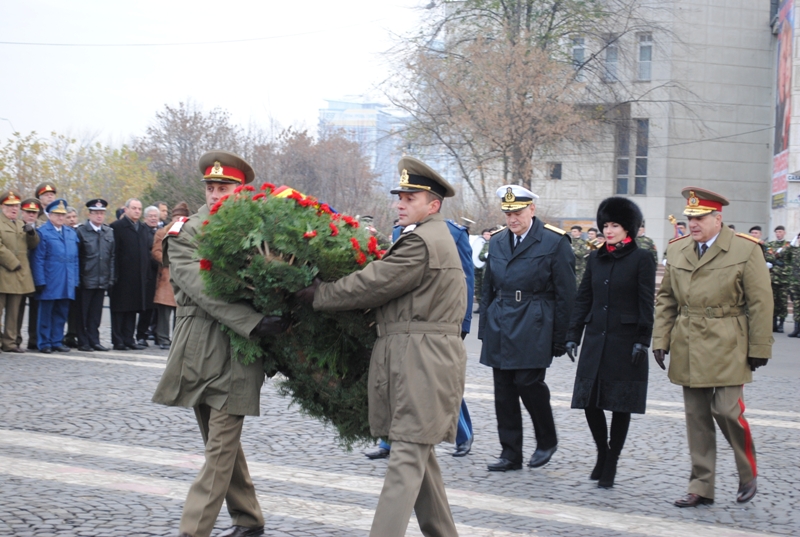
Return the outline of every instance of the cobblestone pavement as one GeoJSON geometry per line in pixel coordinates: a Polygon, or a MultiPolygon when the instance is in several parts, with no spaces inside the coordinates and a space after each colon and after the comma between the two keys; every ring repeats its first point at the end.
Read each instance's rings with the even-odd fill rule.
{"type": "MultiPolygon", "coordinates": [[[[477,363],[481,344],[471,335],[467,341],[469,361],[466,395],[477,435],[471,455],[453,459],[450,445],[439,445],[437,452],[460,535],[485,537],[635,535],[714,537],[800,534],[800,417],[798,380],[800,376],[800,342],[776,333],[775,359],[746,388],[747,412],[758,452],[759,492],[751,504],[735,504],[737,479],[732,452],[720,434],[716,504],[693,509],[676,509],[671,502],[684,494],[690,470],[680,388],[669,383],[662,370],[652,367],[647,415],[634,416],[613,490],[599,489],[588,477],[594,463],[594,448],[582,412],[568,409],[575,368],[567,357],[557,358],[548,373],[560,443],[558,452],[544,468],[505,473],[487,473],[486,466],[499,453],[490,370],[477,363]]],[[[158,406],[149,401],[163,369],[167,352],[151,348],[145,351],[13,355],[0,353],[0,536],[175,536],[186,492],[202,462],[202,442],[191,410],[158,406]]],[[[262,417],[246,419],[242,440],[266,520],[267,536],[366,536],[369,529],[387,463],[367,460],[359,449],[347,453],[338,447],[330,431],[299,414],[268,382],[262,390],[262,417]]],[[[525,450],[528,457],[534,449],[531,423],[525,422],[525,450]]],[[[224,508],[216,528],[231,525],[224,508]]],[[[413,519],[407,535],[421,535],[413,519]]]]}

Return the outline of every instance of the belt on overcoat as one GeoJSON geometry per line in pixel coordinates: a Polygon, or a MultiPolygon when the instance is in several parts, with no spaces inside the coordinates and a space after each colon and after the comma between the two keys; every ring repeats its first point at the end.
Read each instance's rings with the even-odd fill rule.
{"type": "Polygon", "coordinates": [[[685,305],[680,308],[680,314],[687,317],[725,318],[726,317],[737,317],[745,314],[745,308],[734,306],[702,307],[692,307],[685,305]]]}
{"type": "Polygon", "coordinates": [[[211,320],[217,320],[200,307],[194,306],[178,306],[176,309],[176,317],[194,317],[203,318],[211,320]]]}
{"type": "Polygon", "coordinates": [[[378,337],[401,334],[430,334],[453,335],[461,336],[461,325],[441,322],[432,322],[410,321],[408,322],[401,322],[379,323],[377,326],[377,333],[378,337]]]}
{"type": "Polygon", "coordinates": [[[516,291],[497,291],[497,297],[504,299],[513,300],[520,302],[524,300],[543,299],[555,299],[555,294],[552,292],[527,292],[518,290],[516,291]]]}

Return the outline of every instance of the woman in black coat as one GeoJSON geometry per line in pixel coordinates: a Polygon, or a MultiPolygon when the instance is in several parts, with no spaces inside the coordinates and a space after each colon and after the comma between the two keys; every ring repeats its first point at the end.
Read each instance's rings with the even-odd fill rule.
{"type": "Polygon", "coordinates": [[[590,479],[599,480],[598,486],[606,488],[613,486],[618,459],[626,439],[631,413],[645,413],[648,376],[647,349],[650,343],[654,319],[655,276],[656,266],[652,253],[638,248],[635,238],[643,220],[639,207],[628,198],[612,197],[602,201],[598,209],[597,222],[606,239],[605,244],[591,254],[578,292],[567,337],[567,350],[572,358],[586,329],[574,386],[572,408],[583,408],[593,437],[597,446],[597,462],[590,479]],[[604,410],[612,411],[610,443],[604,410]]]}

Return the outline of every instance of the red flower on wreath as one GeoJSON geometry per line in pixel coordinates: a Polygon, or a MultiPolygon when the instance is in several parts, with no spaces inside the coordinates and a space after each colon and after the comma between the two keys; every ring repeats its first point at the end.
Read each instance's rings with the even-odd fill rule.
{"type": "Polygon", "coordinates": [[[317,232],[316,230],[312,230],[303,234],[303,238],[308,239],[309,239],[313,238],[317,236],[317,232]]]}
{"type": "Polygon", "coordinates": [[[337,236],[339,233],[339,231],[336,225],[332,222],[328,224],[331,230],[331,236],[337,236]]]}
{"type": "Polygon", "coordinates": [[[298,203],[302,201],[304,199],[302,195],[295,191],[294,191],[287,196],[288,199],[292,199],[298,202],[298,203]]]}
{"type": "Polygon", "coordinates": [[[377,237],[372,236],[369,238],[368,245],[368,252],[371,254],[376,254],[378,251],[378,242],[376,238],[377,237]]]}
{"type": "Polygon", "coordinates": [[[320,213],[325,213],[330,215],[333,214],[328,204],[324,203],[321,203],[318,208],[320,213]]]}
{"type": "Polygon", "coordinates": [[[386,252],[386,250],[379,250],[376,254],[377,259],[382,259],[386,252]]]}
{"type": "Polygon", "coordinates": [[[361,249],[359,242],[358,242],[357,238],[351,236],[350,241],[354,249],[360,251],[361,249]]]}
{"type": "Polygon", "coordinates": [[[365,264],[367,259],[365,254],[363,252],[359,251],[358,252],[356,256],[356,261],[359,265],[363,265],[365,264]]]}
{"type": "Polygon", "coordinates": [[[247,184],[248,185],[243,185],[243,190],[251,192],[255,192],[255,188],[251,185],[247,184]]]}
{"type": "Polygon", "coordinates": [[[205,220],[202,224],[204,226],[208,225],[209,224],[209,220],[205,220]]]}
{"type": "Polygon", "coordinates": [[[275,185],[271,183],[266,182],[262,184],[260,188],[263,191],[269,189],[270,192],[276,188],[276,186],[275,185]]]}
{"type": "Polygon", "coordinates": [[[266,194],[262,193],[257,193],[259,194],[255,194],[252,198],[253,201],[257,201],[257,200],[266,198],[266,194]]]}
{"type": "Polygon", "coordinates": [[[241,186],[237,186],[234,190],[233,193],[236,194],[240,193],[243,190],[244,186],[245,185],[239,185],[241,186]]]}
{"type": "Polygon", "coordinates": [[[341,217],[343,221],[344,220],[346,224],[352,226],[350,227],[358,228],[359,226],[359,222],[355,219],[349,216],[345,215],[341,217]]]}
{"type": "Polygon", "coordinates": [[[210,260],[206,259],[201,259],[200,262],[200,269],[206,271],[210,271],[212,267],[212,263],[210,260]]]}
{"type": "Polygon", "coordinates": [[[335,220],[340,220],[342,215],[340,214],[342,213],[333,213],[331,216],[332,219],[335,220]]]}

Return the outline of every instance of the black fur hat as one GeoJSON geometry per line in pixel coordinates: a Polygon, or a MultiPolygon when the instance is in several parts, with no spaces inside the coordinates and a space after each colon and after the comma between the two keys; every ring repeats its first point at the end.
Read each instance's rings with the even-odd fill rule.
{"type": "Polygon", "coordinates": [[[613,222],[622,226],[627,232],[629,237],[636,238],[640,227],[643,221],[643,215],[639,207],[634,202],[627,198],[615,196],[607,198],[601,202],[598,208],[596,220],[601,233],[606,222],[613,222]]]}

